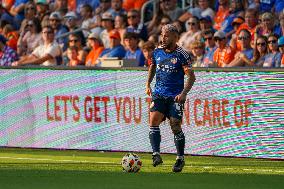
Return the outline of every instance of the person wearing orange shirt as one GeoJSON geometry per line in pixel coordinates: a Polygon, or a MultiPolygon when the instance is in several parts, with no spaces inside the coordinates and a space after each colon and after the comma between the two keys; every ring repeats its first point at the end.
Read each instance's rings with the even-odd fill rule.
{"type": "Polygon", "coordinates": [[[127,11],[131,10],[132,9],[140,10],[145,2],[149,0],[124,0],[123,3],[123,8],[127,11]]]}
{"type": "Polygon", "coordinates": [[[214,35],[214,39],[218,48],[216,50],[214,53],[213,58],[214,65],[216,65],[219,67],[226,67],[234,58],[235,53],[233,49],[229,46],[227,45],[226,34],[222,31],[217,31],[214,35]]]}
{"type": "Polygon", "coordinates": [[[240,45],[241,46],[239,42],[238,44],[237,37],[241,30],[245,29],[249,31],[251,35],[251,39],[253,43],[256,38],[257,38],[256,33],[256,29],[258,22],[258,13],[256,9],[252,9],[250,8],[246,10],[245,17],[245,22],[238,27],[238,29],[235,34],[232,35],[232,38],[230,42],[230,46],[234,49],[236,49],[240,50],[241,49],[240,45]]]}
{"type": "Polygon", "coordinates": [[[216,30],[220,30],[223,22],[228,15],[229,17],[229,1],[227,0],[219,0],[219,6],[218,11],[217,11],[215,16],[214,19],[215,24],[214,27],[216,30]]]}
{"type": "Polygon", "coordinates": [[[86,66],[94,66],[98,63],[97,60],[100,55],[104,49],[104,47],[101,40],[100,39],[99,34],[95,33],[91,33],[88,37],[88,44],[92,49],[89,53],[86,58],[85,65],[86,66]]]}

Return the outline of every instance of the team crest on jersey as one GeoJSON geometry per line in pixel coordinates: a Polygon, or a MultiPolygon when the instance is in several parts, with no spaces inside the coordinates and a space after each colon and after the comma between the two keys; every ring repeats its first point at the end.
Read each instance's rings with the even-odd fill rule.
{"type": "Polygon", "coordinates": [[[172,58],[171,61],[171,63],[176,64],[177,62],[177,58],[172,58]]]}

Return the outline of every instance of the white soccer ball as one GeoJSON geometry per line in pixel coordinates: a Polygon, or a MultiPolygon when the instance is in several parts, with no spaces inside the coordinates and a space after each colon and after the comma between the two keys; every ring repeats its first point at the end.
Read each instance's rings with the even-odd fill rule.
{"type": "Polygon", "coordinates": [[[135,172],[135,173],[139,171],[141,169],[142,163],[142,162],[137,154],[133,153],[127,153],[122,159],[121,164],[124,172],[135,172]]]}

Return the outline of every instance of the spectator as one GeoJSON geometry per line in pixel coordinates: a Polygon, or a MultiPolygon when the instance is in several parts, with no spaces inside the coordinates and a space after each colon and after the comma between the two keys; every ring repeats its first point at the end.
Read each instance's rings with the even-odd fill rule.
{"type": "Polygon", "coordinates": [[[17,45],[17,53],[21,56],[29,54],[31,54],[34,49],[42,43],[41,28],[40,21],[36,18],[33,19],[29,21],[28,22],[26,26],[25,32],[22,32],[18,40],[17,45]]]}
{"type": "Polygon", "coordinates": [[[183,22],[184,22],[190,18],[190,17],[194,16],[199,18],[204,17],[205,17],[209,16],[211,19],[212,20],[214,19],[215,13],[209,6],[209,0],[198,0],[198,6],[194,8],[191,8],[186,12],[178,19],[183,22]]]}
{"type": "Polygon", "coordinates": [[[280,13],[279,16],[279,24],[275,27],[274,32],[276,34],[279,36],[283,36],[284,34],[284,11],[280,13]]]}
{"type": "Polygon", "coordinates": [[[268,38],[268,46],[269,52],[265,57],[264,64],[263,62],[263,67],[267,67],[276,68],[281,66],[281,61],[282,55],[278,50],[278,36],[274,34],[271,34],[268,38]]]}
{"type": "Polygon", "coordinates": [[[127,15],[127,13],[125,9],[123,8],[122,7],[123,0],[111,0],[111,6],[110,13],[112,14],[113,18],[114,18],[119,15],[127,15]]]}
{"type": "Polygon", "coordinates": [[[19,61],[13,62],[13,66],[23,65],[30,64],[35,64],[45,66],[55,66],[57,63],[56,57],[63,55],[60,47],[56,41],[54,40],[55,36],[54,30],[49,26],[44,26],[42,32],[43,44],[42,44],[35,49],[32,53],[33,54],[26,55],[21,57],[19,61]]]}
{"type": "Polygon", "coordinates": [[[274,8],[275,8],[276,15],[278,15],[282,12],[283,14],[284,6],[284,1],[282,0],[275,0],[274,8]]]}
{"type": "Polygon", "coordinates": [[[254,39],[255,29],[256,25],[257,27],[258,21],[258,12],[254,9],[247,9],[245,13],[245,22],[242,24],[240,26],[237,32],[237,36],[239,32],[243,29],[248,29],[246,30],[250,31],[252,37],[252,41],[254,39]]]}
{"type": "Polygon", "coordinates": [[[261,25],[257,26],[255,31],[257,35],[262,35],[267,37],[271,34],[274,33],[274,18],[272,14],[273,13],[267,12],[263,14],[262,13],[261,20],[261,25]]]}
{"type": "Polygon", "coordinates": [[[37,18],[41,21],[42,21],[44,16],[48,14],[48,15],[50,14],[49,5],[47,2],[47,0],[37,0],[36,3],[37,18]]]}
{"type": "Polygon", "coordinates": [[[172,20],[176,20],[183,14],[183,10],[177,6],[177,0],[160,0],[161,4],[162,2],[161,6],[163,13],[163,14],[168,15],[171,19],[172,20]]]}
{"type": "Polygon", "coordinates": [[[214,18],[215,24],[214,26],[216,30],[220,30],[223,22],[226,18],[227,17],[228,17],[230,13],[229,12],[230,8],[229,10],[229,1],[227,0],[218,0],[219,5],[218,10],[216,13],[216,14],[214,18]]]}
{"type": "MultiPolygon", "coordinates": [[[[70,34],[68,38],[68,43],[69,41],[68,47],[75,47],[77,48],[77,52],[78,56],[77,59],[79,62],[79,64],[83,64],[85,63],[86,55],[87,57],[87,53],[88,52],[84,51],[82,44],[82,41],[79,35],[75,33],[71,34],[70,34]]],[[[66,55],[66,53],[63,54],[66,55]]]]}
{"type": "Polygon", "coordinates": [[[54,12],[60,12],[62,9],[66,14],[68,11],[68,0],[56,0],[51,4],[50,8],[51,6],[51,11],[54,12]]]}
{"type": "Polygon", "coordinates": [[[117,15],[115,18],[114,25],[115,29],[119,31],[121,39],[122,39],[122,44],[124,40],[124,37],[123,39],[125,32],[126,34],[127,20],[127,15],[121,14],[117,15]]]}
{"type": "Polygon", "coordinates": [[[14,16],[14,21],[17,27],[14,29],[19,29],[21,23],[24,19],[24,13],[25,3],[26,3],[30,0],[15,0],[15,2],[13,6],[11,7],[10,12],[11,15],[14,16]]]}
{"type": "Polygon", "coordinates": [[[9,11],[14,4],[15,2],[15,0],[2,0],[2,4],[3,8],[4,8],[9,11]]]}
{"type": "Polygon", "coordinates": [[[274,7],[275,1],[276,0],[255,0],[256,7],[260,13],[269,12],[271,12],[273,7],[274,7]]]}
{"type": "Polygon", "coordinates": [[[145,42],[142,46],[142,51],[144,56],[146,60],[145,61],[144,66],[149,67],[152,63],[152,57],[155,47],[156,49],[155,43],[152,42],[152,41],[149,41],[145,42]]]}
{"type": "MultiPolygon", "coordinates": [[[[75,5],[76,13],[80,13],[82,8],[87,5],[90,6],[91,10],[96,10],[102,3],[101,4],[100,0],[75,0],[76,2],[76,7],[75,5]]],[[[69,10],[75,11],[74,10],[74,5],[71,4],[71,1],[73,0],[68,0],[68,4],[69,10]]]]}
{"type": "MultiPolygon", "coordinates": [[[[214,33],[212,30],[205,30],[203,33],[203,38],[205,42],[205,52],[203,60],[205,68],[206,67],[213,67],[214,65],[213,57],[214,53],[217,48],[217,46],[215,44],[214,37],[213,39],[214,33]]],[[[217,66],[216,64],[215,66],[217,66]]]]}
{"type": "Polygon", "coordinates": [[[227,33],[227,37],[232,37],[233,38],[235,39],[237,34],[236,34],[240,26],[240,25],[244,23],[244,18],[240,16],[238,16],[233,20],[232,24],[233,30],[231,33],[231,36],[229,36],[227,33]]]}
{"type": "Polygon", "coordinates": [[[206,30],[210,30],[215,31],[215,29],[213,27],[213,22],[210,16],[205,16],[207,17],[201,17],[199,20],[199,22],[200,28],[202,32],[206,30]]]}
{"type": "Polygon", "coordinates": [[[11,65],[13,62],[18,60],[18,57],[16,53],[13,49],[6,45],[7,40],[4,36],[0,34],[0,66],[11,66],[11,65]]]}
{"type": "Polygon", "coordinates": [[[280,67],[284,67],[284,36],[283,36],[278,39],[278,43],[279,49],[282,54],[281,65],[280,67]]]}
{"type": "Polygon", "coordinates": [[[148,39],[148,41],[152,42],[152,44],[153,42],[156,47],[159,46],[160,42],[160,37],[159,39],[160,35],[158,35],[152,34],[154,35],[150,35],[148,39]]]}
{"type": "Polygon", "coordinates": [[[138,34],[134,33],[126,33],[124,37],[124,41],[126,52],[124,59],[130,59],[134,60],[139,63],[137,64],[140,66],[144,66],[145,60],[145,58],[141,50],[138,46],[139,41],[138,34]]]}
{"type": "Polygon", "coordinates": [[[5,37],[6,37],[8,41],[7,40],[6,45],[10,47],[14,50],[17,51],[17,43],[19,36],[18,32],[14,29],[12,25],[8,24],[7,23],[4,27],[2,32],[5,37]]]}
{"type": "Polygon", "coordinates": [[[256,37],[255,35],[258,35],[254,32],[256,32],[256,28],[258,21],[258,14],[256,10],[254,9],[248,9],[245,14],[245,21],[244,23],[240,25],[237,31],[233,36],[232,34],[232,38],[230,42],[230,46],[234,49],[236,49],[240,50],[240,44],[237,40],[237,37],[240,31],[244,29],[249,30],[252,38],[252,39],[253,44],[256,37]]]}
{"type": "MultiPolygon", "coordinates": [[[[75,12],[69,12],[64,16],[65,22],[65,23],[69,31],[70,32],[74,31],[78,29],[79,29],[78,24],[78,18],[75,12]]],[[[84,35],[82,31],[77,31],[76,34],[78,34],[81,40],[82,46],[85,46],[86,42],[84,35]]]]}
{"type": "Polygon", "coordinates": [[[188,27],[188,31],[182,34],[178,42],[178,44],[186,49],[190,50],[190,44],[194,41],[201,40],[202,37],[201,32],[199,28],[199,21],[197,17],[191,17],[186,23],[188,27]]]}
{"type": "Polygon", "coordinates": [[[123,3],[123,8],[127,11],[134,9],[139,10],[141,9],[143,5],[147,0],[124,0],[123,3]]]}
{"type": "MultiPolygon", "coordinates": [[[[7,9],[5,9],[1,3],[0,6],[0,16],[1,28],[5,27],[3,25],[3,23],[7,24],[10,23],[10,24],[14,23],[14,18],[9,12],[7,9]]],[[[14,24],[13,26],[16,28],[16,27],[14,24]]]]}
{"type": "Polygon", "coordinates": [[[83,33],[85,38],[87,38],[90,32],[88,31],[91,30],[93,25],[96,25],[96,20],[92,18],[94,17],[92,16],[93,12],[92,7],[88,4],[84,4],[80,10],[80,13],[82,20],[81,28],[85,29],[83,31],[83,33]]]}
{"type": "Polygon", "coordinates": [[[222,23],[220,30],[224,31],[226,34],[227,38],[230,38],[232,34],[234,32],[233,28],[232,23],[237,16],[244,16],[244,8],[241,0],[231,0],[230,9],[229,13],[230,13],[224,20],[222,23]]]}
{"type": "Polygon", "coordinates": [[[132,9],[127,13],[128,23],[129,26],[126,28],[126,32],[133,32],[138,34],[140,39],[144,40],[142,41],[147,41],[148,35],[147,29],[145,25],[142,23],[140,23],[140,14],[138,10],[132,9]]]}
{"type": "Polygon", "coordinates": [[[217,47],[216,51],[214,53],[213,58],[214,64],[218,66],[219,67],[226,67],[226,65],[230,63],[234,58],[235,53],[233,49],[228,45],[227,44],[226,35],[225,33],[221,31],[217,31],[214,35],[214,39],[216,43],[217,47]]]}
{"type": "Polygon", "coordinates": [[[25,17],[21,24],[20,29],[19,33],[20,31],[20,33],[25,32],[24,29],[25,29],[28,22],[29,21],[35,18],[37,13],[36,12],[36,5],[32,2],[31,1],[25,4],[25,6],[24,13],[25,17]]]}
{"type": "Polygon", "coordinates": [[[156,6],[156,10],[157,9],[153,16],[154,17],[150,20],[148,25],[147,26],[147,31],[149,32],[153,30],[159,25],[160,25],[160,24],[162,17],[166,16],[164,15],[169,16],[167,15],[163,12],[163,0],[159,0],[156,6]]]}
{"type": "Polygon", "coordinates": [[[114,19],[110,13],[104,13],[102,17],[102,27],[105,29],[100,33],[100,37],[103,43],[105,48],[110,48],[110,41],[109,34],[114,28],[114,19]]]}
{"type": "Polygon", "coordinates": [[[252,60],[251,63],[248,61],[247,62],[252,65],[253,64],[258,67],[263,67],[263,65],[265,58],[266,55],[268,50],[267,47],[268,43],[267,45],[267,38],[264,36],[258,36],[256,40],[256,42],[254,50],[254,55],[252,60]]]}
{"type": "Polygon", "coordinates": [[[98,60],[97,60],[101,53],[103,52],[104,48],[103,44],[99,36],[99,34],[95,33],[91,33],[88,37],[88,46],[91,47],[91,51],[89,53],[86,58],[85,65],[86,66],[96,66],[96,65],[98,62],[98,60]]]}
{"type": "Polygon", "coordinates": [[[95,9],[95,14],[98,15],[102,16],[104,13],[111,13],[111,0],[100,0],[100,4],[98,8],[95,9]]]}
{"type": "Polygon", "coordinates": [[[247,62],[244,60],[247,59],[251,60],[253,57],[253,49],[252,49],[250,44],[251,40],[251,35],[249,31],[245,29],[244,29],[242,30],[241,30],[238,36],[238,40],[240,41],[240,51],[237,51],[235,55],[235,57],[233,61],[227,65],[225,66],[230,67],[234,67],[245,66],[247,62]]]}
{"type": "Polygon", "coordinates": [[[171,18],[167,15],[163,15],[159,24],[157,28],[157,26],[155,27],[150,31],[149,30],[149,35],[160,35],[161,31],[161,29],[163,26],[172,22],[171,18]]]}
{"type": "Polygon", "coordinates": [[[59,12],[54,12],[50,14],[49,19],[50,26],[52,27],[55,33],[55,37],[57,41],[63,50],[64,52],[67,49],[68,39],[67,37],[62,37],[60,36],[68,32],[68,28],[64,25],[60,22],[62,22],[62,18],[59,12]]]}
{"type": "Polygon", "coordinates": [[[112,57],[120,58],[124,58],[126,52],[124,48],[121,44],[121,40],[119,32],[117,30],[113,30],[109,33],[110,43],[110,48],[104,50],[100,56],[100,57],[105,58],[114,58],[112,57]]]}
{"type": "Polygon", "coordinates": [[[71,67],[78,66],[81,62],[82,61],[78,60],[78,48],[75,46],[71,46],[67,48],[67,56],[69,60],[69,61],[67,65],[71,67]]]}
{"type": "Polygon", "coordinates": [[[204,63],[203,58],[204,60],[205,47],[204,43],[200,41],[195,41],[191,44],[191,48],[193,56],[193,62],[192,66],[195,67],[206,67],[206,65],[204,63]]]}

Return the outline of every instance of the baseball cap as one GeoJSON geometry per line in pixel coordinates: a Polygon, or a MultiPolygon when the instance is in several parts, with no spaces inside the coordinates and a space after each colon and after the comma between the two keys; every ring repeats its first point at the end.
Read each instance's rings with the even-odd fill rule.
{"type": "Polygon", "coordinates": [[[100,38],[98,33],[97,32],[93,32],[88,35],[88,39],[98,39],[99,41],[100,38]]]}
{"type": "Polygon", "coordinates": [[[283,46],[284,44],[284,36],[281,36],[278,40],[278,46],[283,46]]]}
{"type": "Polygon", "coordinates": [[[204,20],[210,22],[212,22],[212,20],[210,16],[203,16],[199,19],[200,21],[204,20]]]}
{"type": "Polygon", "coordinates": [[[111,13],[105,12],[107,13],[103,13],[101,21],[102,20],[112,20],[113,22],[114,19],[111,13]]]}
{"type": "Polygon", "coordinates": [[[37,0],[36,4],[40,4],[47,5],[47,3],[48,5],[47,0],[37,0]]]}
{"type": "Polygon", "coordinates": [[[0,42],[3,42],[1,43],[6,44],[7,40],[4,36],[0,34],[0,42]]]}
{"type": "Polygon", "coordinates": [[[226,34],[222,31],[218,31],[214,33],[214,38],[218,38],[222,39],[226,38],[226,34]]]}
{"type": "Polygon", "coordinates": [[[77,16],[75,12],[71,11],[72,12],[68,12],[64,17],[65,18],[72,18],[77,19],[77,16]]]}
{"type": "Polygon", "coordinates": [[[232,23],[232,27],[233,26],[236,24],[240,24],[244,23],[244,18],[242,17],[238,17],[234,18],[234,19],[232,23]]]}
{"type": "Polygon", "coordinates": [[[120,39],[122,39],[120,37],[120,33],[116,30],[111,30],[113,31],[109,32],[109,38],[120,39]]]}
{"type": "Polygon", "coordinates": [[[61,20],[62,18],[61,14],[58,12],[52,12],[49,17],[49,19],[61,20]]]}

